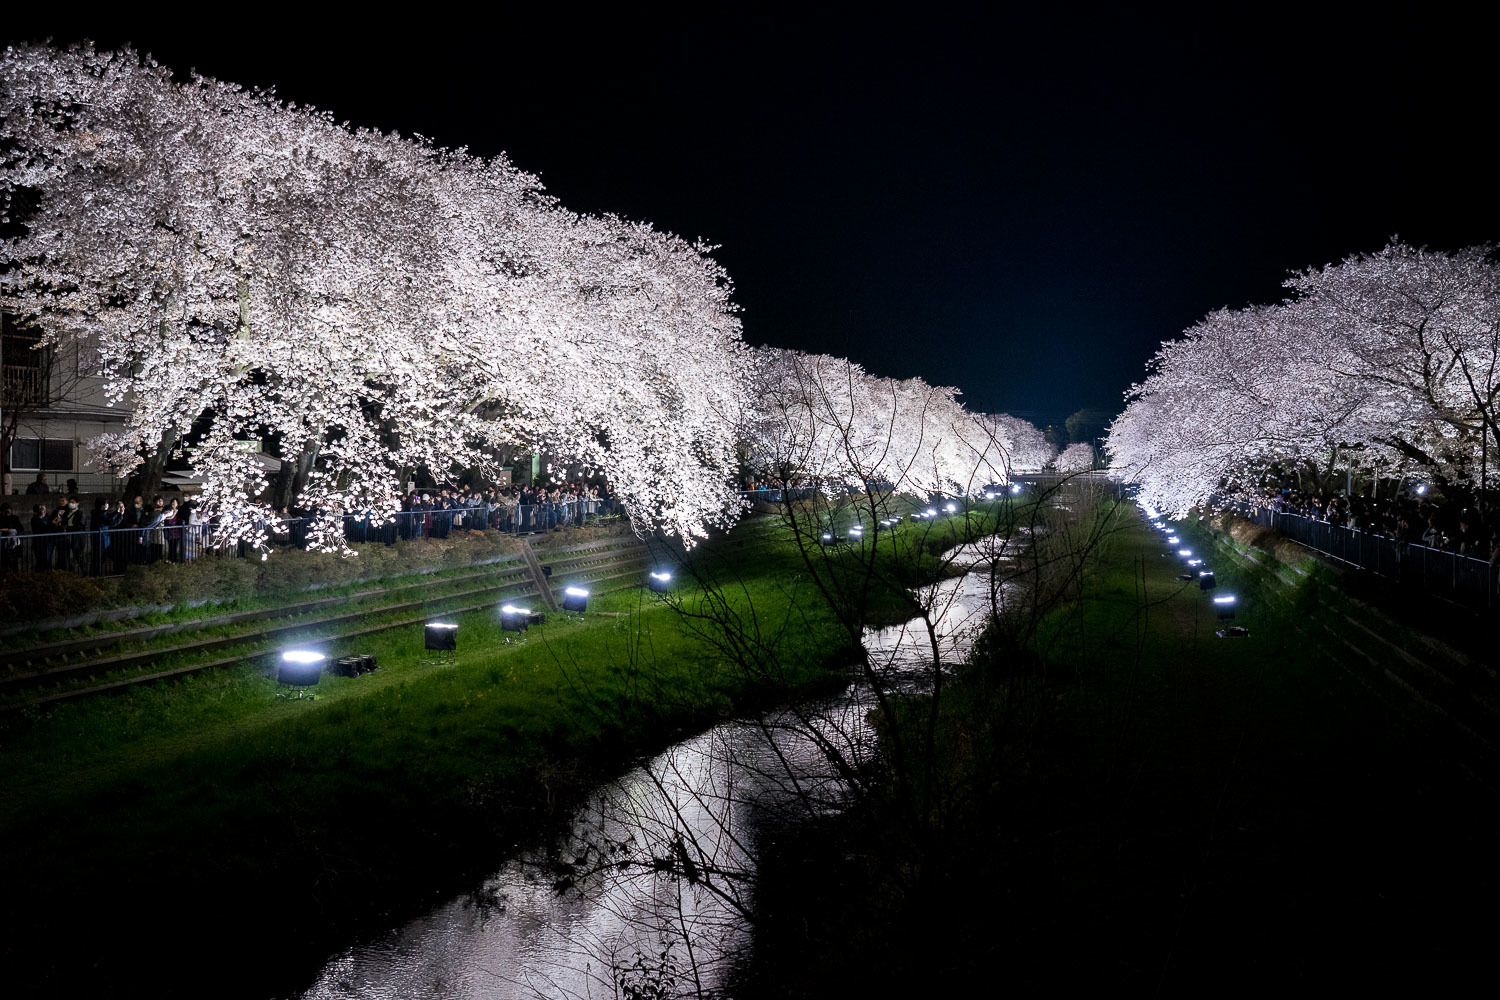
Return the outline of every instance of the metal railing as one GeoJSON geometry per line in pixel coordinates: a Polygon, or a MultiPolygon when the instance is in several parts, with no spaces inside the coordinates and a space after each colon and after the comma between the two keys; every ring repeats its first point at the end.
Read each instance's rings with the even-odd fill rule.
{"type": "MultiPolygon", "coordinates": [[[[131,566],[161,563],[185,563],[207,558],[241,558],[254,553],[252,546],[214,520],[195,524],[155,524],[0,536],[0,569],[23,572],[65,571],[90,576],[118,576],[131,566]]],[[[342,515],[343,537],[349,544],[393,544],[417,539],[450,537],[455,531],[492,530],[518,536],[563,531],[622,514],[613,499],[585,499],[532,504],[503,503],[401,511],[384,520],[373,512],[342,515]]],[[[270,546],[306,548],[317,517],[304,517],[259,521],[254,527],[265,532],[270,546]]],[[[736,491],[752,506],[810,499],[819,492],[815,486],[798,486],[736,491]]]]}
{"type": "Polygon", "coordinates": [[[1497,575],[1494,566],[1487,560],[1344,526],[1336,525],[1297,514],[1244,504],[1234,504],[1229,509],[1249,520],[1320,552],[1379,575],[1445,598],[1478,610],[1489,610],[1497,605],[1497,575]]]}

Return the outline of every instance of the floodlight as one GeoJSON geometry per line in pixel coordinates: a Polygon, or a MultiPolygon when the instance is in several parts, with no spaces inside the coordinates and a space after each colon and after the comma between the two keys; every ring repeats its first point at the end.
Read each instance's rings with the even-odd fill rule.
{"type": "Polygon", "coordinates": [[[1190,559],[1187,564],[1190,566],[1197,566],[1202,564],[1202,559],[1190,559]]]}
{"type": "Polygon", "coordinates": [[[1213,598],[1218,618],[1226,620],[1234,618],[1235,614],[1235,597],[1232,595],[1224,595],[1213,598]]]}
{"type": "Polygon", "coordinates": [[[459,625],[452,623],[429,623],[425,625],[424,636],[424,649],[431,651],[456,652],[456,635],[459,625]]]}
{"type": "Polygon", "coordinates": [[[278,683],[298,687],[305,687],[315,685],[319,682],[326,657],[322,653],[306,650],[286,650],[282,655],[277,677],[278,683]]]}
{"type": "Polygon", "coordinates": [[[1426,484],[1422,484],[1417,486],[1416,491],[1418,495],[1424,495],[1427,489],[1426,484]]]}
{"type": "Polygon", "coordinates": [[[1231,605],[1235,603],[1236,599],[1234,595],[1225,595],[1213,598],[1214,603],[1220,605],[1231,605]]]}
{"type": "Polygon", "coordinates": [[[507,604],[501,608],[501,622],[503,631],[523,632],[527,629],[531,610],[507,604]]]}
{"type": "Polygon", "coordinates": [[[1188,549],[1178,549],[1178,555],[1185,558],[1193,556],[1192,550],[1188,549]]]}
{"type": "Polygon", "coordinates": [[[660,593],[665,592],[669,589],[672,577],[671,572],[661,571],[654,571],[649,573],[648,580],[648,586],[651,591],[660,593]]]}
{"type": "Polygon", "coordinates": [[[956,504],[950,503],[946,504],[944,508],[949,514],[956,513],[957,509],[956,504]]]}
{"type": "Polygon", "coordinates": [[[1215,574],[1211,571],[1204,570],[1199,572],[1199,581],[1200,589],[1205,591],[1214,589],[1216,586],[1216,581],[1215,574]]]}
{"type": "Polygon", "coordinates": [[[563,609],[567,611],[582,612],[586,611],[589,593],[587,589],[571,586],[564,589],[564,598],[562,604],[563,609]]]}
{"type": "Polygon", "coordinates": [[[932,508],[928,508],[925,512],[926,517],[937,517],[937,511],[932,508]]]}
{"type": "Polygon", "coordinates": [[[1018,484],[1013,484],[1010,488],[1010,492],[1014,495],[1019,495],[1022,491],[1022,486],[1018,484]]]}

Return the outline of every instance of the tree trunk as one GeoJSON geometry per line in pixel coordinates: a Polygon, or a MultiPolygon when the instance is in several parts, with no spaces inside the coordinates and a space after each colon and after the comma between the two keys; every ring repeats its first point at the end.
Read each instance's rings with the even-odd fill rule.
{"type": "Polygon", "coordinates": [[[135,484],[133,489],[126,488],[129,494],[143,496],[149,505],[150,499],[160,491],[167,462],[179,439],[179,435],[174,428],[164,431],[156,446],[145,458],[141,464],[138,472],[130,478],[135,484]]]}

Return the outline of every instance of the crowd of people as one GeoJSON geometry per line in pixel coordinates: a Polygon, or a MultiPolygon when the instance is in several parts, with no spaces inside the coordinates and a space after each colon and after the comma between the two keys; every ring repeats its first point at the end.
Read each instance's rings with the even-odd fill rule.
{"type": "Polygon", "coordinates": [[[1279,513],[1292,514],[1393,539],[1400,542],[1420,545],[1489,561],[1500,549],[1500,526],[1487,523],[1477,510],[1429,497],[1424,490],[1422,494],[1406,495],[1396,498],[1376,498],[1328,493],[1319,494],[1285,491],[1271,505],[1279,513]]]}
{"type": "MultiPolygon", "coordinates": [[[[128,565],[191,561],[217,546],[215,540],[223,536],[218,518],[205,518],[192,497],[114,499],[97,497],[92,512],[83,511],[76,491],[54,496],[47,488],[31,489],[27,498],[48,497],[32,505],[29,520],[7,502],[0,505],[0,569],[63,570],[92,575],[118,574],[128,565]]],[[[460,487],[412,492],[399,499],[400,513],[388,520],[370,511],[343,515],[344,533],[348,541],[393,544],[399,539],[446,538],[455,530],[496,530],[516,534],[556,531],[616,513],[617,505],[604,486],[570,482],[551,487],[526,485],[491,489],[460,487]]],[[[261,525],[272,545],[306,547],[310,528],[322,511],[285,506],[261,525]]],[[[241,541],[228,554],[244,556],[245,545],[241,541]]]]}
{"type": "Polygon", "coordinates": [[[128,503],[123,499],[95,498],[93,510],[85,514],[76,493],[58,494],[56,501],[33,503],[28,523],[9,503],[0,503],[0,568],[20,569],[24,553],[26,568],[36,570],[66,570],[92,574],[121,573],[126,565],[166,561],[183,562],[197,558],[203,547],[203,532],[196,527],[204,523],[194,499],[155,496],[149,504],[138,494],[128,503]],[[30,550],[23,553],[23,541],[30,550]]]}

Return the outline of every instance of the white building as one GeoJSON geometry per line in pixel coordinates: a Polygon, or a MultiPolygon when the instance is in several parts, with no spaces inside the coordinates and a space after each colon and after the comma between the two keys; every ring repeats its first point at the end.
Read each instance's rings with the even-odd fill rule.
{"type": "Polygon", "coordinates": [[[5,494],[24,493],[41,473],[53,492],[65,491],[68,480],[76,480],[79,493],[119,494],[124,481],[93,465],[86,444],[94,437],[107,431],[123,431],[125,406],[109,407],[98,371],[98,345],[85,343],[43,347],[37,334],[17,324],[15,316],[0,311],[0,426],[5,494]]]}

